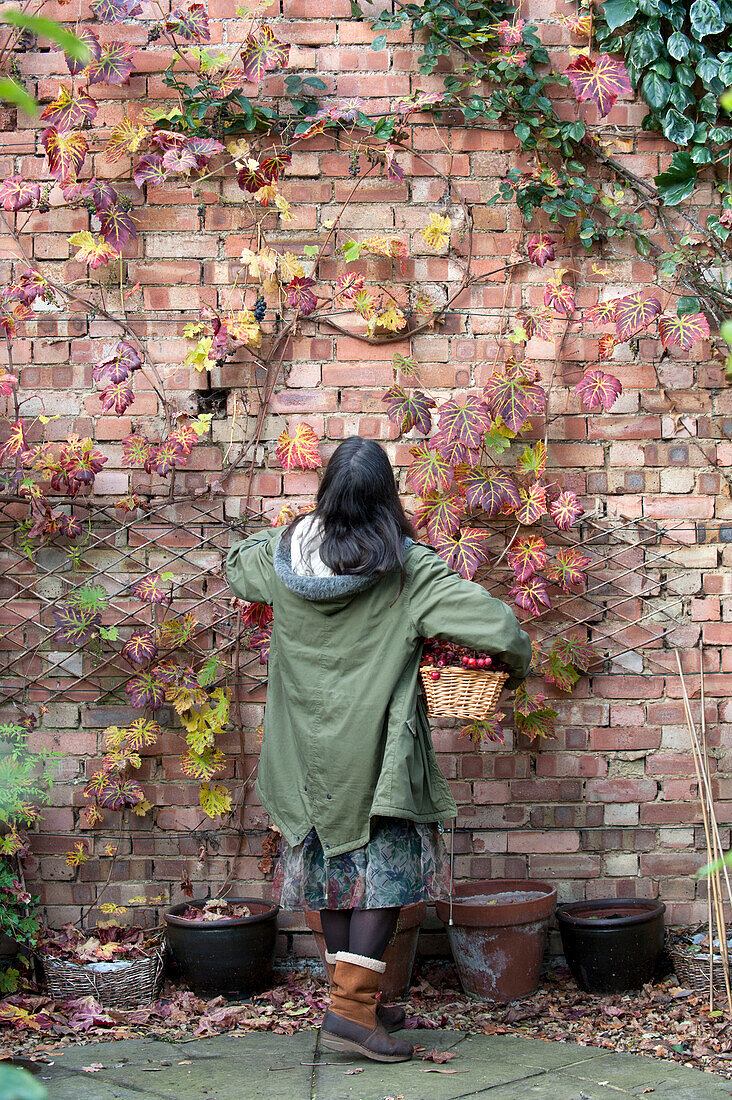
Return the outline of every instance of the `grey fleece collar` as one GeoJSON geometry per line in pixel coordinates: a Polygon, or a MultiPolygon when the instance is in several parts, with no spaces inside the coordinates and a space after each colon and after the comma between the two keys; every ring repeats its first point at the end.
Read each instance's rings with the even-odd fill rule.
{"type": "MultiPolygon", "coordinates": [[[[381,578],[382,574],[360,575],[336,575],[332,577],[308,577],[297,574],[292,570],[289,538],[283,536],[278,539],[274,554],[274,569],[281,582],[291,591],[302,598],[313,601],[322,600],[331,600],[354,595],[371,587],[381,578]]],[[[405,551],[414,540],[406,537],[403,541],[405,551]]]]}

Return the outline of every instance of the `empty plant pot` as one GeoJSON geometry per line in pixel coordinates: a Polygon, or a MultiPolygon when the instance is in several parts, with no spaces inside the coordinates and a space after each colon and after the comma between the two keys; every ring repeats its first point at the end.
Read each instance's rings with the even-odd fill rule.
{"type": "Polygon", "coordinates": [[[580,901],[560,906],[557,915],[565,957],[577,985],[585,991],[600,994],[637,989],[653,979],[664,941],[665,904],[643,899],[604,899],[593,901],[580,901]]]}
{"type": "MultiPolygon", "coordinates": [[[[426,907],[424,902],[402,906],[396,933],[385,954],[386,969],[381,988],[382,995],[385,1001],[398,999],[405,996],[409,988],[416,951],[420,926],[425,917],[426,907]]],[[[319,911],[305,911],[305,917],[308,927],[313,931],[321,959],[325,968],[325,944],[319,911]]]]}
{"type": "Polygon", "coordinates": [[[503,1003],[531,995],[537,989],[547,937],[548,924],[556,906],[556,889],[549,884],[531,880],[500,879],[459,884],[455,888],[450,926],[450,901],[437,901],[437,916],[445,923],[451,948],[464,992],[479,998],[503,1003]]]}
{"type": "Polygon", "coordinates": [[[279,908],[255,898],[226,898],[230,903],[247,905],[252,916],[208,921],[186,920],[180,914],[190,907],[202,908],[206,899],[198,899],[176,905],[165,914],[166,932],[171,954],[183,978],[197,995],[230,994],[248,995],[269,988],[273,983],[273,967],[276,939],[276,917],[279,908]]]}

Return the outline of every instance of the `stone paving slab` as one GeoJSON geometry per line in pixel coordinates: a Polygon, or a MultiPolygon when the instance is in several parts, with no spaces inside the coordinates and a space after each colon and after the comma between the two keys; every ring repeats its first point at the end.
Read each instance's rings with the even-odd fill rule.
{"type": "Polygon", "coordinates": [[[455,1058],[435,1068],[454,1072],[434,1072],[424,1060],[384,1065],[319,1050],[317,1032],[305,1031],[289,1036],[261,1033],[174,1042],[138,1039],[66,1048],[51,1064],[32,1064],[34,1076],[46,1086],[49,1100],[396,1100],[621,1100],[648,1096],[649,1100],[732,1100],[732,1082],[669,1062],[574,1045],[510,1036],[485,1036],[445,1030],[410,1031],[409,1035],[417,1045],[455,1053],[455,1058]],[[103,1067],[96,1073],[85,1072],[83,1068],[98,1063],[103,1067]]]}

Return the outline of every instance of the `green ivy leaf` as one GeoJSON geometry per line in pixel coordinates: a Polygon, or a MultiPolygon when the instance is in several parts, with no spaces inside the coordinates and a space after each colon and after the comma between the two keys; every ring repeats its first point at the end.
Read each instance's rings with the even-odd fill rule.
{"type": "Polygon", "coordinates": [[[672,206],[677,205],[692,194],[697,178],[697,170],[690,155],[686,152],[674,152],[670,166],[666,171],[655,177],[655,182],[662,200],[667,205],[672,206]]]}
{"type": "Polygon", "coordinates": [[[670,88],[669,82],[653,70],[646,73],[642,83],[641,93],[646,102],[652,109],[657,111],[665,107],[669,100],[670,88]]]}
{"type": "Polygon", "coordinates": [[[666,44],[666,48],[671,57],[679,61],[685,59],[689,53],[690,42],[686,35],[677,30],[669,38],[666,44]]]}
{"type": "MultiPolygon", "coordinates": [[[[677,145],[686,146],[692,138],[694,130],[694,122],[674,108],[669,108],[662,122],[662,126],[665,137],[677,145]]],[[[684,197],[691,193],[690,190],[684,197]]],[[[682,200],[677,198],[677,202],[682,200]]]]}
{"type": "Polygon", "coordinates": [[[693,31],[698,38],[702,38],[712,34],[721,34],[725,29],[725,23],[720,12],[719,5],[713,0],[695,0],[690,9],[690,18],[693,31]]]}
{"type": "Polygon", "coordinates": [[[602,5],[602,13],[611,31],[613,31],[629,22],[637,13],[638,6],[635,0],[606,0],[602,5]]]}
{"type": "Polygon", "coordinates": [[[386,33],[378,36],[372,41],[371,46],[372,50],[377,51],[377,52],[383,50],[386,45],[387,38],[386,33]]]}
{"type": "Polygon", "coordinates": [[[694,296],[683,296],[678,299],[676,308],[678,317],[701,312],[701,306],[698,298],[694,296]]]}

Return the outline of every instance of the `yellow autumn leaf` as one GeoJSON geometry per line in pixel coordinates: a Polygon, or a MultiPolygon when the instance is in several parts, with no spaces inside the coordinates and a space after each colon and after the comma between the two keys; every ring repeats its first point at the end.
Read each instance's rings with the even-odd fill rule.
{"type": "Polygon", "coordinates": [[[305,277],[305,271],[298,257],[291,252],[287,251],[279,257],[279,265],[281,280],[285,284],[291,282],[295,277],[305,277]]]}
{"type": "Polygon", "coordinates": [[[216,784],[202,783],[200,790],[200,806],[209,818],[214,818],[228,812],[231,808],[231,796],[224,784],[216,784]]]}
{"type": "Polygon", "coordinates": [[[367,323],[367,330],[369,335],[373,335],[377,329],[395,332],[402,330],[406,324],[406,319],[403,313],[396,307],[392,305],[386,310],[376,313],[367,323]]]}
{"type": "Polygon", "coordinates": [[[241,162],[241,167],[248,158],[251,151],[251,145],[244,139],[232,140],[226,143],[226,148],[228,152],[235,161],[241,162]]]}
{"type": "Polygon", "coordinates": [[[451,228],[451,222],[449,217],[432,212],[428,224],[420,233],[427,245],[436,251],[442,251],[449,241],[449,237],[451,228]]]}
{"type": "Polygon", "coordinates": [[[196,339],[200,337],[205,330],[205,325],[199,322],[194,323],[190,322],[184,326],[183,336],[190,339],[196,339]]]}
{"type": "Polygon", "coordinates": [[[141,800],[132,807],[134,814],[140,817],[144,817],[153,807],[153,805],[146,797],[141,800]]]}
{"type": "Polygon", "coordinates": [[[290,203],[281,194],[277,194],[274,199],[275,205],[279,212],[281,220],[286,223],[294,220],[294,215],[292,211],[290,203]]]}
{"type": "Polygon", "coordinates": [[[256,252],[246,248],[241,253],[241,262],[247,266],[251,278],[260,282],[276,274],[278,257],[272,249],[266,248],[256,252]]]}
{"type": "Polygon", "coordinates": [[[212,345],[212,337],[203,337],[198,342],[195,348],[191,349],[186,356],[184,361],[185,365],[193,367],[196,371],[203,372],[213,369],[215,365],[215,361],[210,358],[208,354],[212,345]]]}
{"type": "Polygon", "coordinates": [[[252,312],[245,309],[229,315],[226,322],[227,328],[232,337],[245,343],[249,346],[256,348],[262,344],[262,331],[252,312]]]}
{"type": "Polygon", "coordinates": [[[278,195],[278,189],[274,183],[270,183],[261,187],[253,193],[253,197],[261,206],[265,207],[275,200],[278,195]]]}
{"type": "Polygon", "coordinates": [[[120,253],[110,245],[100,236],[94,236],[88,229],[69,235],[68,242],[79,249],[74,258],[80,262],[85,263],[93,269],[107,264],[110,260],[119,258],[120,253]]]}

